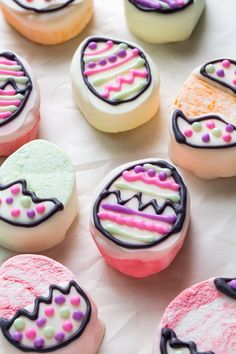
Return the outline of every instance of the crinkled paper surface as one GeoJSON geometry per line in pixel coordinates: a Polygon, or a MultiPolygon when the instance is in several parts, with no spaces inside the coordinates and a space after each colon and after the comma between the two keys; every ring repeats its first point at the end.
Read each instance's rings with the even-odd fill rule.
{"type": "MultiPolygon", "coordinates": [[[[159,274],[144,280],[136,280],[124,276],[107,266],[97,250],[89,233],[88,222],[91,199],[95,188],[102,178],[112,169],[122,163],[137,159],[151,157],[168,158],[168,122],[172,102],[181,84],[195,67],[214,58],[227,57],[236,58],[235,40],[236,36],[236,0],[207,0],[207,8],[197,28],[191,38],[183,43],[163,45],[150,45],[136,39],[129,33],[125,21],[122,0],[95,0],[95,14],[93,20],[80,36],[62,45],[46,47],[29,42],[8,26],[0,14],[0,49],[14,50],[29,61],[38,79],[41,92],[41,120],[40,136],[64,148],[73,161],[77,177],[79,205],[79,215],[73,224],[65,241],[58,246],[44,254],[61,262],[74,272],[82,286],[88,290],[98,305],[101,317],[106,325],[106,335],[99,354],[151,354],[154,338],[159,321],[166,306],[180,291],[194,283],[215,276],[236,276],[235,258],[236,248],[236,178],[207,181],[201,180],[183,171],[191,196],[191,226],[183,249],[169,268],[159,274]],[[85,121],[73,102],[69,74],[70,61],[78,45],[87,35],[115,36],[137,42],[151,55],[161,75],[161,112],[149,123],[133,131],[116,135],[105,134],[95,130],[85,121]]],[[[0,255],[1,262],[13,254],[2,249],[0,255]]]]}

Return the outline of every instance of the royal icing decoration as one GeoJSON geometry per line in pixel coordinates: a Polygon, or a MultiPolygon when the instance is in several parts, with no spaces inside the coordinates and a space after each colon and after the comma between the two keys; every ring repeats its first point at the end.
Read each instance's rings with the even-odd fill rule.
{"type": "Polygon", "coordinates": [[[214,81],[215,83],[219,84],[225,88],[227,88],[231,93],[235,95],[236,93],[236,61],[229,59],[218,59],[220,60],[215,60],[204,65],[200,70],[201,75],[202,75],[207,78],[214,81]]]}
{"type": "Polygon", "coordinates": [[[181,10],[185,9],[189,5],[193,4],[193,0],[129,0],[132,4],[136,5],[139,9],[149,11],[155,11],[165,13],[175,12],[181,10]]]}
{"type": "Polygon", "coordinates": [[[28,308],[19,310],[13,318],[9,320],[1,319],[0,323],[3,334],[10,343],[20,350],[34,352],[50,352],[62,348],[81,336],[85,329],[91,317],[91,305],[87,296],[75,281],[71,281],[66,288],[55,285],[50,285],[49,297],[37,297],[33,311],[32,313],[28,308]]]}
{"type": "Polygon", "coordinates": [[[236,146],[236,127],[232,124],[227,122],[220,117],[216,115],[210,115],[204,116],[194,119],[188,119],[181,110],[175,110],[172,123],[175,136],[177,142],[181,144],[186,144],[193,147],[198,148],[224,148],[229,147],[236,146]]]}
{"type": "Polygon", "coordinates": [[[236,300],[236,278],[216,278],[214,281],[214,283],[217,289],[218,290],[224,294],[230,297],[235,300],[236,300]]]}
{"type": "Polygon", "coordinates": [[[38,225],[45,221],[53,215],[58,211],[64,208],[62,203],[55,198],[47,199],[41,199],[36,196],[35,193],[31,192],[27,189],[27,184],[25,180],[20,180],[7,185],[0,185],[0,220],[15,226],[26,227],[33,227],[38,225]]]}
{"type": "Polygon", "coordinates": [[[29,10],[34,11],[40,13],[51,12],[59,10],[66,7],[67,6],[75,1],[76,0],[12,0],[18,5],[26,10],[29,10]]]}
{"type": "Polygon", "coordinates": [[[161,354],[215,354],[211,351],[203,352],[199,352],[195,343],[191,341],[181,341],[181,340],[177,338],[177,336],[174,331],[169,328],[163,328],[161,334],[161,341],[160,346],[161,354]]]}
{"type": "Polygon", "coordinates": [[[185,218],[186,200],[186,188],[181,178],[175,168],[163,161],[158,161],[131,166],[115,177],[104,189],[96,201],[94,207],[94,219],[95,227],[107,238],[119,245],[128,248],[144,248],[153,246],[163,241],[171,235],[181,230],[185,218]]]}
{"type": "Polygon", "coordinates": [[[8,123],[17,117],[23,109],[29,97],[32,90],[32,82],[26,70],[23,65],[20,61],[15,54],[8,52],[2,52],[0,55],[0,127],[8,123]]]}
{"type": "Polygon", "coordinates": [[[151,78],[150,67],[144,54],[138,49],[126,43],[113,40],[98,38],[94,37],[86,43],[82,51],[81,63],[83,79],[88,87],[97,97],[110,104],[116,105],[134,100],[142,94],[149,86],[151,82],[151,78]]]}

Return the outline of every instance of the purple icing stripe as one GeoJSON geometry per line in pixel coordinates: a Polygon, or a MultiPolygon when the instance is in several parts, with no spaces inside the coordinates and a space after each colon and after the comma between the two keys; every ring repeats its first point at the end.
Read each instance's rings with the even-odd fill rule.
{"type": "Polygon", "coordinates": [[[125,214],[141,216],[149,219],[161,221],[173,224],[175,223],[177,219],[176,215],[157,215],[145,213],[138,211],[133,210],[121,205],[114,204],[102,203],[102,205],[101,205],[103,209],[112,211],[116,212],[120,212],[125,214]]]}
{"type": "Polygon", "coordinates": [[[179,8],[186,5],[186,4],[184,0],[163,0],[160,2],[158,2],[154,0],[135,0],[136,3],[141,5],[155,9],[163,9],[163,4],[161,3],[166,3],[169,7],[170,9],[174,9],[179,8]]]}

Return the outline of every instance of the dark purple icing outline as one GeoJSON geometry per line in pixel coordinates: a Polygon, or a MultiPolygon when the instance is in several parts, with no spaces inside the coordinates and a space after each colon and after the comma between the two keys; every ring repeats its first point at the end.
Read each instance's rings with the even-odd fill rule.
{"type": "Polygon", "coordinates": [[[142,4],[138,4],[134,1],[136,0],[126,0],[128,1],[133,5],[139,10],[146,12],[154,12],[164,14],[171,14],[184,10],[191,5],[195,4],[194,3],[194,0],[189,0],[189,2],[184,6],[180,8],[170,9],[160,9],[148,8],[145,6],[140,5],[142,4]]]}
{"type": "Polygon", "coordinates": [[[233,92],[235,95],[236,93],[236,87],[230,85],[226,83],[222,82],[220,78],[218,79],[210,76],[205,70],[208,65],[218,63],[223,61],[226,60],[230,61],[230,63],[236,65],[236,61],[231,59],[225,58],[221,59],[217,59],[213,61],[209,62],[202,66],[200,70],[200,74],[201,74],[208,79],[213,81],[227,88],[233,92]]]}
{"type": "Polygon", "coordinates": [[[9,320],[4,318],[0,318],[0,326],[3,334],[6,339],[15,347],[21,351],[26,352],[47,353],[64,347],[80,337],[83,333],[91,317],[92,309],[90,301],[88,297],[84,291],[80,287],[76,281],[71,280],[66,288],[63,288],[59,286],[54,284],[50,285],[49,290],[49,296],[47,297],[40,296],[35,299],[35,303],[33,312],[30,312],[24,309],[19,309],[13,317],[9,320]],[[39,348],[27,347],[16,342],[12,338],[9,332],[10,328],[18,317],[23,316],[29,319],[34,321],[38,318],[39,308],[41,303],[51,304],[53,299],[53,291],[56,290],[60,291],[62,294],[67,295],[69,294],[72,287],[75,287],[78,293],[82,296],[86,303],[87,307],[86,312],[81,324],[80,328],[68,339],[64,342],[47,348],[39,348]]]}
{"type": "MultiPolygon", "coordinates": [[[[206,144],[201,146],[199,145],[195,145],[188,142],[186,138],[182,133],[179,128],[178,123],[178,119],[180,118],[184,120],[188,123],[190,124],[196,122],[201,122],[206,120],[213,119],[220,121],[226,124],[230,124],[227,122],[219,116],[217,115],[207,115],[192,119],[187,119],[187,118],[181,110],[177,110],[173,113],[172,122],[172,127],[175,137],[176,141],[181,144],[184,144],[193,148],[202,149],[222,149],[234,147],[236,146],[236,142],[234,143],[228,143],[223,145],[219,145],[209,146],[206,144]]],[[[230,123],[234,128],[236,131],[236,127],[232,124],[230,123]]]]}
{"type": "Polygon", "coordinates": [[[29,11],[33,11],[37,13],[48,13],[57,11],[62,9],[66,7],[75,1],[76,0],[68,0],[62,5],[55,8],[45,9],[39,9],[32,7],[21,4],[22,3],[18,0],[13,0],[17,5],[29,11]]]}
{"type": "Polygon", "coordinates": [[[25,96],[24,97],[21,104],[18,106],[16,111],[12,113],[10,117],[1,120],[0,123],[0,128],[16,118],[22,111],[24,108],[27,102],[33,88],[32,80],[31,79],[23,64],[22,63],[13,52],[0,52],[0,57],[3,57],[9,60],[17,61],[15,62],[22,67],[21,71],[23,71],[25,75],[29,80],[27,84],[26,85],[25,89],[19,89],[14,79],[8,79],[5,81],[7,82],[2,85],[0,85],[0,89],[4,89],[9,85],[14,88],[17,94],[21,94],[25,96]]]}
{"type": "MultiPolygon", "coordinates": [[[[187,196],[187,190],[182,178],[174,167],[165,161],[161,160],[146,162],[138,164],[142,166],[147,163],[150,163],[159,167],[163,168],[167,168],[171,170],[173,179],[180,185],[180,201],[177,205],[169,200],[165,201],[161,207],[159,207],[155,198],[154,198],[149,202],[145,204],[142,203],[142,193],[140,192],[135,193],[132,197],[125,200],[121,200],[121,195],[119,190],[109,191],[109,189],[114,182],[121,176],[122,176],[123,170],[117,175],[105,186],[100,194],[96,200],[93,209],[93,220],[95,228],[104,236],[111,241],[117,245],[124,248],[131,249],[145,249],[150,248],[159,244],[167,239],[172,235],[181,231],[184,223],[186,214],[187,196]],[[117,199],[117,204],[124,205],[132,199],[137,199],[139,205],[138,210],[143,211],[151,205],[157,214],[162,214],[166,207],[171,207],[174,211],[176,215],[177,219],[172,228],[170,232],[166,234],[161,237],[156,241],[151,243],[142,245],[138,244],[125,242],[118,239],[104,229],[98,216],[99,209],[101,204],[103,200],[111,194],[115,195],[117,199]]],[[[137,164],[134,164],[124,170],[128,171],[133,169],[137,164]]]]}
{"type": "Polygon", "coordinates": [[[152,76],[150,66],[146,57],[144,53],[138,48],[130,44],[125,41],[120,41],[115,39],[102,37],[98,37],[94,36],[87,40],[83,47],[81,51],[81,60],[80,58],[81,66],[81,70],[82,76],[86,85],[93,94],[100,99],[105,102],[109,104],[114,106],[118,106],[118,105],[133,101],[143,94],[149,87],[152,81],[152,76]],[[133,97],[125,100],[110,100],[105,98],[98,94],[98,93],[89,82],[87,78],[84,74],[85,69],[84,54],[87,47],[90,42],[105,42],[109,41],[110,39],[113,43],[117,44],[126,43],[129,48],[133,49],[137,48],[139,51],[139,56],[145,60],[145,66],[147,70],[148,74],[148,79],[147,83],[144,88],[133,97]]]}
{"type": "Polygon", "coordinates": [[[215,287],[218,288],[216,289],[225,295],[230,297],[235,300],[236,300],[236,289],[234,289],[230,286],[227,284],[231,281],[236,279],[234,278],[223,278],[219,277],[214,280],[215,287]]]}
{"type": "Polygon", "coordinates": [[[211,351],[203,352],[198,352],[196,344],[192,341],[181,341],[173,330],[169,328],[163,328],[161,332],[161,336],[160,347],[161,354],[168,354],[167,347],[168,342],[170,346],[170,347],[174,349],[178,349],[185,348],[189,349],[191,354],[213,354],[215,353],[211,351]]]}
{"type": "Polygon", "coordinates": [[[22,186],[22,194],[26,196],[29,196],[34,203],[40,203],[49,201],[55,204],[55,206],[51,211],[44,215],[41,219],[37,221],[33,221],[29,223],[23,223],[15,221],[13,221],[3,218],[0,214],[0,220],[4,221],[5,222],[14,226],[20,227],[24,227],[29,228],[37,226],[47,220],[58,211],[64,209],[64,207],[62,203],[55,198],[50,198],[44,199],[38,198],[34,192],[30,192],[27,188],[27,184],[26,180],[22,179],[23,180],[18,180],[13,182],[6,185],[1,185],[0,183],[0,191],[5,190],[16,184],[21,184],[22,186]]]}

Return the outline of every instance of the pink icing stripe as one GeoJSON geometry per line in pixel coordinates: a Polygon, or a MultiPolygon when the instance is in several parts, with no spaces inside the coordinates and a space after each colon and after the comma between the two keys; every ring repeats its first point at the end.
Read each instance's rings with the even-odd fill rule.
{"type": "Polygon", "coordinates": [[[1,101],[0,99],[0,106],[7,106],[11,105],[18,106],[21,104],[21,100],[9,100],[3,101],[5,100],[1,101]]]}
{"type": "Polygon", "coordinates": [[[129,61],[135,57],[137,57],[139,54],[139,50],[136,48],[135,48],[131,50],[133,51],[124,59],[125,60],[119,61],[109,66],[105,66],[101,68],[95,69],[89,69],[84,71],[84,75],[87,76],[91,76],[99,73],[104,72],[109,70],[120,66],[129,61]]]}
{"type": "Polygon", "coordinates": [[[13,65],[17,65],[19,64],[15,61],[13,61],[5,59],[0,59],[0,64],[3,65],[10,65],[15,66],[13,65]]]}
{"type": "Polygon", "coordinates": [[[145,72],[143,71],[131,69],[129,73],[131,74],[126,78],[123,76],[121,76],[117,77],[115,85],[107,85],[106,84],[104,93],[102,93],[102,96],[105,98],[109,98],[110,94],[110,92],[114,91],[118,92],[121,91],[123,83],[124,84],[133,84],[135,80],[136,77],[144,78],[148,76],[148,72],[146,70],[145,72]]]}
{"type": "Polygon", "coordinates": [[[124,217],[118,214],[110,212],[100,212],[99,211],[98,216],[101,220],[108,220],[116,223],[120,225],[124,225],[137,228],[141,230],[145,230],[153,232],[156,232],[160,234],[165,234],[169,232],[170,232],[170,228],[167,227],[156,223],[143,221],[144,220],[135,220],[132,218],[124,217]]]}
{"type": "Polygon", "coordinates": [[[0,112],[0,119],[4,119],[9,117],[9,116],[13,113],[8,111],[6,112],[0,112]]]}
{"type": "Polygon", "coordinates": [[[7,95],[10,96],[8,95],[12,96],[16,94],[16,91],[14,90],[0,90],[0,95],[7,95]]]}
{"type": "Polygon", "coordinates": [[[4,70],[0,70],[0,75],[4,75],[19,76],[24,76],[24,72],[22,71],[16,71],[4,70]]]}
{"type": "Polygon", "coordinates": [[[112,41],[109,41],[107,42],[105,47],[99,50],[90,52],[89,53],[87,52],[84,53],[85,56],[95,56],[102,53],[106,52],[107,50],[112,48],[114,44],[112,41]]]}
{"type": "Polygon", "coordinates": [[[145,173],[141,172],[134,175],[128,171],[124,171],[122,175],[125,180],[129,182],[140,181],[145,182],[143,183],[154,185],[163,188],[170,189],[176,191],[177,191],[180,189],[180,185],[174,182],[168,181],[162,182],[164,181],[160,181],[160,179],[156,177],[148,177],[145,173]]]}

